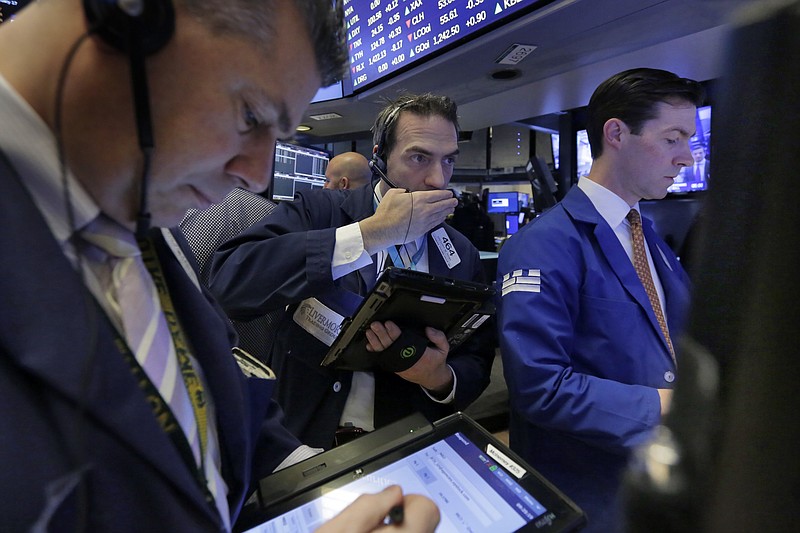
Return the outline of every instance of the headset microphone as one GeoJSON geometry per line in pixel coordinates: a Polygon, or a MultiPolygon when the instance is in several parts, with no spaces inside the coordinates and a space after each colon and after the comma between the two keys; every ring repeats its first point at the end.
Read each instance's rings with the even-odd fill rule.
{"type": "Polygon", "coordinates": [[[374,155],[372,160],[369,161],[369,166],[373,173],[378,175],[390,188],[399,188],[390,180],[386,174],[382,169],[380,164],[376,162],[376,158],[379,162],[380,160],[379,156],[374,155]]]}
{"type": "Polygon", "coordinates": [[[141,45],[141,40],[137,38],[140,22],[136,20],[132,25],[130,44],[130,62],[132,87],[139,145],[143,155],[139,203],[136,225],[136,238],[144,238],[150,227],[151,216],[147,207],[147,189],[149,180],[150,164],[154,146],[148,88],[144,57],[141,45]]]}

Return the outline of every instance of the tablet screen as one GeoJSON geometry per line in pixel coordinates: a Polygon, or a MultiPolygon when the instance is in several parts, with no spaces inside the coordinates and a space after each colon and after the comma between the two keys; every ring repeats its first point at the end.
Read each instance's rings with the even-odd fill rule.
{"type": "Polygon", "coordinates": [[[499,533],[516,531],[537,518],[549,523],[548,510],[527,491],[488,454],[484,452],[463,433],[459,431],[404,457],[392,461],[375,469],[359,468],[353,472],[353,479],[340,486],[322,488],[320,496],[246,531],[250,533],[310,532],[338,513],[363,493],[375,493],[392,484],[401,484],[405,493],[423,494],[432,499],[440,508],[441,520],[436,532],[490,531],[499,533]]]}

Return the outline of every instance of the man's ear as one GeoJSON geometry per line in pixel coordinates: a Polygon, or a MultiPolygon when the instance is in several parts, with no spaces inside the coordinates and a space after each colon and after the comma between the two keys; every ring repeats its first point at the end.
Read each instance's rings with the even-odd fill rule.
{"type": "Polygon", "coordinates": [[[345,176],[344,176],[340,178],[340,187],[338,188],[344,189],[348,189],[349,187],[349,179],[345,176]]]}
{"type": "Polygon", "coordinates": [[[617,149],[619,149],[622,142],[623,136],[629,132],[627,125],[622,120],[615,118],[611,118],[605,122],[603,129],[603,137],[606,144],[617,149]]]}

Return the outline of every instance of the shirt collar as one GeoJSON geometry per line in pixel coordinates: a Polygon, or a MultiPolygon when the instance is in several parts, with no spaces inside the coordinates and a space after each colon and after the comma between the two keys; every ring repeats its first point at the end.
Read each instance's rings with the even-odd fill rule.
{"type": "Polygon", "coordinates": [[[639,212],[639,205],[638,201],[632,208],[622,198],[603,186],[586,177],[581,177],[578,182],[577,186],[587,195],[595,208],[611,228],[615,228],[625,221],[627,215],[631,209],[635,209],[639,212]]]}
{"type": "Polygon", "coordinates": [[[70,222],[65,202],[65,194],[55,138],[45,122],[0,73],[0,125],[0,146],[9,159],[55,237],[63,248],[73,232],[83,227],[100,213],[99,208],[71,172],[67,171],[69,198],[74,216],[74,223],[70,222]]]}

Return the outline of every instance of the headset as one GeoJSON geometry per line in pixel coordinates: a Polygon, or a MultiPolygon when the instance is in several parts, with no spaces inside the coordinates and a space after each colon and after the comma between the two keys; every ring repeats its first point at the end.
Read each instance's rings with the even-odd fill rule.
{"type": "Polygon", "coordinates": [[[385,146],[387,141],[388,131],[395,126],[401,112],[404,108],[413,103],[412,99],[397,105],[389,111],[379,127],[378,134],[377,148],[373,153],[372,158],[369,162],[370,169],[381,179],[392,188],[399,188],[387,177],[387,166],[384,157],[385,146]]]}
{"type": "Polygon", "coordinates": [[[143,156],[143,167],[140,186],[140,192],[136,231],[137,237],[143,238],[149,229],[151,216],[147,207],[147,191],[151,158],[154,146],[148,87],[144,59],[162,49],[174,34],[175,20],[174,9],[171,0],[83,0],[83,5],[90,33],[98,36],[109,45],[129,56],[132,88],[138,140],[143,156]]]}

